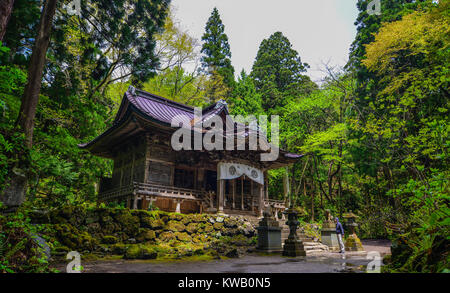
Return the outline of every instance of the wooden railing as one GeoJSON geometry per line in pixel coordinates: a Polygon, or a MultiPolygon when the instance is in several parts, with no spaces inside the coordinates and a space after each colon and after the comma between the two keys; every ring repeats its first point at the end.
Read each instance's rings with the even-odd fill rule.
{"type": "Polygon", "coordinates": [[[182,188],[175,187],[149,183],[138,183],[134,182],[134,189],[137,194],[144,195],[150,195],[166,197],[172,198],[183,199],[196,200],[204,198],[205,193],[204,191],[182,188]]]}
{"type": "Polygon", "coordinates": [[[281,200],[276,200],[268,199],[270,200],[265,200],[265,205],[267,206],[269,205],[273,207],[273,208],[280,209],[285,209],[286,207],[285,201],[281,200]]]}
{"type": "Polygon", "coordinates": [[[113,189],[103,192],[99,193],[99,200],[101,201],[105,201],[115,199],[128,194],[133,194],[134,190],[134,188],[131,184],[130,186],[127,186],[113,189]]]}
{"type": "MultiPolygon", "coordinates": [[[[125,187],[117,188],[99,193],[99,200],[104,201],[116,199],[126,195],[130,196],[134,195],[143,196],[156,196],[176,199],[197,200],[201,200],[205,208],[211,206],[211,201],[210,199],[211,193],[204,191],[192,189],[180,188],[176,187],[150,183],[133,182],[133,184],[125,187]]],[[[286,208],[285,202],[281,200],[270,200],[264,200],[264,206],[270,205],[275,208],[282,210],[286,208]]],[[[258,201],[257,198],[250,195],[244,194],[244,200],[245,206],[249,207],[258,205],[258,201]]],[[[235,205],[240,207],[241,203],[240,195],[236,197],[235,205]]],[[[214,193],[211,194],[214,198],[214,193]]],[[[228,203],[229,206],[232,203],[228,203]]]]}

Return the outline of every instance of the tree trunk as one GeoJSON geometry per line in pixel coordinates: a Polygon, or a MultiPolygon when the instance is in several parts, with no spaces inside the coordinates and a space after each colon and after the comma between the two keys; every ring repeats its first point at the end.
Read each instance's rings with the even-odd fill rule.
{"type": "MultiPolygon", "coordinates": [[[[49,45],[52,23],[56,8],[57,0],[48,0],[44,5],[37,35],[33,49],[29,67],[27,84],[25,88],[19,113],[18,119],[16,123],[17,129],[25,134],[25,146],[30,150],[32,143],[34,124],[34,120],[38,103],[43,73],[46,60],[46,53],[49,45]]],[[[25,198],[28,176],[28,165],[26,161],[21,161],[13,170],[8,183],[5,188],[4,192],[1,199],[6,206],[13,210],[22,204],[25,198]]]]}
{"type": "Polygon", "coordinates": [[[19,113],[17,124],[25,134],[26,146],[31,147],[32,143],[34,124],[34,120],[38,103],[42,79],[46,59],[46,55],[50,39],[53,18],[56,8],[57,0],[47,0],[42,13],[38,32],[32,54],[29,67],[27,84],[25,88],[19,113]]]}
{"type": "Polygon", "coordinates": [[[14,0],[1,0],[0,3],[0,41],[2,41],[5,34],[7,25],[9,21],[13,8],[14,4],[14,0]]]}

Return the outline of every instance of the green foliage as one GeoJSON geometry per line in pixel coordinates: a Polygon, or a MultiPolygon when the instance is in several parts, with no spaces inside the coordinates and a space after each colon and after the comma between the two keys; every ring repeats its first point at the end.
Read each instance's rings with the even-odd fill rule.
{"type": "Polygon", "coordinates": [[[251,77],[246,74],[244,70],[243,70],[235,85],[234,89],[231,96],[227,101],[229,104],[230,111],[232,115],[242,115],[243,117],[247,117],[251,115],[255,115],[257,117],[263,113],[261,96],[256,90],[255,86],[251,77]]]}
{"type": "Polygon", "coordinates": [[[228,38],[224,31],[224,27],[217,8],[214,8],[206,24],[204,36],[203,34],[202,41],[204,41],[201,52],[205,55],[201,58],[203,68],[211,74],[215,71],[221,76],[228,87],[232,88],[234,84],[234,69],[231,63],[231,55],[230,46],[228,42],[228,38]]]}
{"type": "Polygon", "coordinates": [[[43,248],[39,245],[37,243],[34,235],[39,235],[43,229],[40,225],[32,225],[29,218],[24,214],[20,212],[15,214],[4,216],[0,215],[0,272],[6,273],[25,272],[37,273],[50,272],[49,264],[43,248]]]}
{"type": "Polygon", "coordinates": [[[266,113],[278,113],[277,108],[285,106],[288,101],[315,88],[315,84],[303,73],[309,68],[308,64],[302,62],[298,52],[293,49],[291,44],[287,38],[280,32],[276,32],[267,39],[263,40],[260,46],[254,63],[252,69],[251,76],[254,80],[257,91],[262,95],[262,106],[266,113]]]}

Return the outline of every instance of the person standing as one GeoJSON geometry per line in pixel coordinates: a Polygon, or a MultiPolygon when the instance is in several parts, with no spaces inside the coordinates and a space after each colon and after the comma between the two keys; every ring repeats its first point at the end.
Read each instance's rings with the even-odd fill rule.
{"type": "Polygon", "coordinates": [[[344,230],[342,225],[339,221],[338,217],[335,217],[336,229],[336,231],[340,248],[340,253],[345,253],[345,247],[343,241],[344,234],[344,230]]]}

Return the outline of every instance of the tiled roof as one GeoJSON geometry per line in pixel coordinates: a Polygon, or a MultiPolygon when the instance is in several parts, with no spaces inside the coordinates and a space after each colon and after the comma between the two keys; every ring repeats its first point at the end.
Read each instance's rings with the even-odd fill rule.
{"type": "MultiPolygon", "coordinates": [[[[123,119],[131,105],[145,116],[151,119],[161,123],[170,125],[173,119],[177,116],[182,115],[188,117],[192,126],[194,123],[194,108],[180,103],[175,102],[159,96],[140,90],[130,87],[125,94],[118,112],[115,118],[113,125],[103,133],[90,142],[84,144],[80,144],[78,147],[85,148],[96,143],[103,137],[107,135],[122,124],[123,119]]],[[[202,121],[206,121],[215,115],[217,115],[224,111],[227,116],[229,114],[226,102],[222,100],[207,107],[202,110],[202,121]]],[[[247,126],[238,133],[237,128],[234,131],[237,136],[241,135],[248,136],[250,132],[255,131],[259,132],[259,129],[254,130],[247,126]]],[[[302,157],[302,155],[287,153],[283,154],[288,158],[294,159],[302,157]]],[[[243,125],[232,121],[233,124],[242,126],[243,125]]]]}

